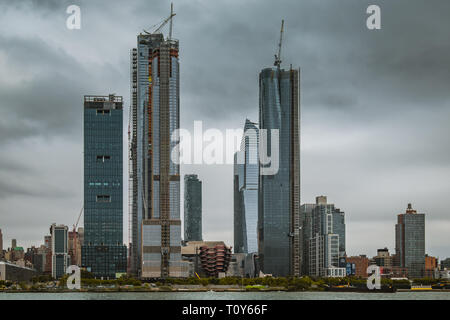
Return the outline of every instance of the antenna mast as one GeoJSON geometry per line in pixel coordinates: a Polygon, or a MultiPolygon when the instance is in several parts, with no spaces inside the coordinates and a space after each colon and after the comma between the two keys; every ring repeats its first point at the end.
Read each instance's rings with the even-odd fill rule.
{"type": "Polygon", "coordinates": [[[171,3],[171,11],[170,18],[171,16],[170,22],[169,35],[169,39],[173,38],[172,37],[173,24],[173,20],[172,17],[174,16],[173,9],[173,3],[171,3]]]}
{"type": "Polygon", "coordinates": [[[275,54],[275,59],[274,66],[280,67],[282,61],[281,60],[281,52],[282,42],[284,26],[284,19],[282,19],[280,34],[280,38],[278,46],[278,54],[275,54]]]}

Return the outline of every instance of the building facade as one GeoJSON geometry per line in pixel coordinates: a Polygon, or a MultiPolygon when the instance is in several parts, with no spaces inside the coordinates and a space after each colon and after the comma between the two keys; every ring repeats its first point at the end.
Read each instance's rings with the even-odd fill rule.
{"type": "Polygon", "coordinates": [[[0,230],[0,258],[4,257],[3,256],[3,236],[1,228],[0,230]]]}
{"type": "Polygon", "coordinates": [[[377,250],[377,254],[373,259],[376,265],[380,267],[385,267],[389,268],[393,266],[394,264],[394,257],[391,255],[390,254],[388,248],[382,248],[384,249],[379,249],[377,250]]]}
{"type": "Polygon", "coordinates": [[[195,174],[190,174],[184,176],[184,241],[202,241],[202,183],[195,174]]]}
{"type": "Polygon", "coordinates": [[[352,272],[347,275],[354,275],[355,277],[368,278],[367,269],[369,265],[369,258],[365,255],[360,255],[358,256],[354,256],[346,257],[346,263],[348,263],[352,265],[352,272]],[[353,264],[354,266],[354,271],[353,268],[353,264]]]}
{"type": "Polygon", "coordinates": [[[408,274],[411,279],[423,277],[425,272],[425,214],[419,214],[415,209],[414,211],[409,203],[406,212],[398,215],[398,219],[395,230],[396,248],[396,262],[400,267],[408,269],[408,274]]]}
{"type": "Polygon", "coordinates": [[[50,228],[50,232],[52,241],[52,277],[58,279],[62,277],[66,272],[67,268],[70,264],[70,257],[68,253],[68,227],[64,225],[60,225],[52,224],[50,228]]]}
{"type": "Polygon", "coordinates": [[[171,152],[177,143],[171,139],[175,130],[179,128],[179,66],[178,59],[179,45],[177,40],[164,38],[161,33],[155,34],[140,34],[137,38],[137,48],[132,50],[132,79],[131,90],[132,100],[130,116],[130,134],[129,138],[130,150],[130,217],[131,231],[130,272],[144,278],[184,277],[186,268],[181,259],[180,183],[179,164],[179,151],[171,152]]]}
{"type": "Polygon", "coordinates": [[[428,256],[430,255],[425,255],[425,260],[424,277],[427,278],[435,278],[436,274],[436,273],[438,270],[438,260],[436,257],[428,256]]]}
{"type": "Polygon", "coordinates": [[[326,196],[316,197],[316,205],[304,205],[301,212],[305,214],[302,228],[303,234],[303,240],[305,253],[308,264],[308,274],[312,276],[318,276],[323,277],[332,274],[342,274],[342,270],[335,270],[336,268],[345,269],[345,265],[340,262],[346,255],[345,234],[345,213],[339,209],[333,204],[328,204],[326,196]]]}
{"type": "Polygon", "coordinates": [[[84,240],[84,229],[85,228],[79,227],[77,231],[69,231],[69,254],[71,257],[71,264],[74,265],[81,266],[82,244],[83,246],[84,240]]]}
{"type": "Polygon", "coordinates": [[[302,204],[300,210],[300,224],[301,228],[300,231],[301,245],[300,249],[301,259],[301,275],[309,275],[309,265],[310,251],[309,253],[310,240],[312,237],[313,232],[312,231],[312,214],[314,209],[316,205],[314,204],[302,204]]]}
{"type": "Polygon", "coordinates": [[[300,242],[300,138],[299,76],[300,70],[292,68],[288,70],[280,69],[279,65],[276,67],[266,68],[262,70],[259,76],[259,107],[260,147],[265,155],[272,155],[271,165],[266,165],[264,161],[260,161],[260,169],[258,195],[258,250],[262,272],[276,276],[299,276],[301,271],[300,242]],[[278,157],[278,170],[270,174],[262,174],[268,166],[272,166],[278,157]],[[272,143],[272,135],[276,144],[277,133],[278,133],[278,151],[272,143]]]}
{"type": "Polygon", "coordinates": [[[234,253],[254,253],[258,252],[258,237],[257,233],[258,225],[258,192],[259,170],[259,155],[258,157],[259,148],[258,129],[257,124],[247,119],[244,126],[244,134],[241,143],[240,150],[235,154],[234,161],[234,253]]]}
{"type": "Polygon", "coordinates": [[[448,269],[450,270],[450,258],[446,258],[446,259],[441,260],[440,264],[440,268],[441,270],[448,269]]]}
{"type": "Polygon", "coordinates": [[[112,94],[108,96],[84,96],[84,237],[82,249],[81,264],[96,277],[114,279],[117,273],[126,273],[127,265],[127,250],[123,243],[123,133],[123,98],[112,94]]]}
{"type": "Polygon", "coordinates": [[[0,261],[0,281],[24,282],[29,282],[36,275],[36,271],[30,268],[21,266],[4,261],[0,261]]]}

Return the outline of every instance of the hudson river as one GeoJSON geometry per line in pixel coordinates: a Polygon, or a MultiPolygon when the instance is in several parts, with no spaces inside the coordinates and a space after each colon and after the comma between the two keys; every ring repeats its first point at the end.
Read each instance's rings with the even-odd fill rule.
{"type": "Polygon", "coordinates": [[[78,292],[70,293],[14,293],[0,292],[0,300],[100,300],[202,300],[450,300],[450,292],[408,292],[386,293],[347,293],[325,292],[171,292],[128,292],[94,293],[95,292],[83,293],[78,292]]]}

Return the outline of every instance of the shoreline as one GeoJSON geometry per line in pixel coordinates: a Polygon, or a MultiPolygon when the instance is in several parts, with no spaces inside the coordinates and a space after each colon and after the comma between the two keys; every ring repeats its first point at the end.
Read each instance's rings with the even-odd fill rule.
{"type": "MultiPolygon", "coordinates": [[[[240,293],[245,292],[252,293],[259,292],[257,293],[272,292],[297,292],[301,293],[316,292],[341,293],[395,293],[397,292],[376,291],[369,291],[365,290],[357,291],[338,291],[316,290],[288,290],[285,288],[272,288],[257,290],[251,290],[232,288],[201,288],[189,289],[161,289],[108,289],[104,290],[100,289],[83,289],[79,290],[59,289],[51,290],[47,289],[39,290],[0,290],[0,294],[5,293],[128,293],[148,293],[146,292],[177,293],[202,292],[238,292],[240,293]]],[[[439,289],[421,290],[401,289],[397,289],[398,292],[450,292],[450,289],[439,289]]]]}

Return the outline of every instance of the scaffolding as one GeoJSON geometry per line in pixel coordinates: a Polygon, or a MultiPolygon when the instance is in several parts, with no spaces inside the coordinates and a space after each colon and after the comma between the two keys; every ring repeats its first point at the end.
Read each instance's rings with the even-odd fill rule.
{"type": "Polygon", "coordinates": [[[129,148],[129,188],[128,192],[129,208],[129,221],[128,225],[129,243],[129,255],[128,259],[129,273],[137,275],[138,258],[139,254],[137,246],[137,185],[137,49],[133,48],[131,51],[131,78],[132,82],[131,93],[131,104],[129,112],[129,126],[128,130],[129,148]]]}

